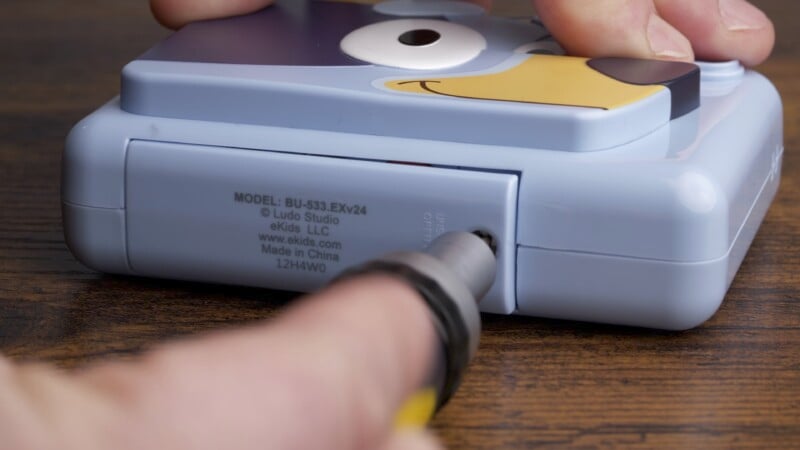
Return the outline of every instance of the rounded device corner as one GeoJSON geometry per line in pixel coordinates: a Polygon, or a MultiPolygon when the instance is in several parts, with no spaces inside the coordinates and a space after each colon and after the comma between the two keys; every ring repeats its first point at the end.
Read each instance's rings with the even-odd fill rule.
{"type": "Polygon", "coordinates": [[[126,149],[129,139],[128,135],[129,121],[119,113],[118,98],[115,99],[83,119],[71,129],[67,137],[62,157],[61,174],[61,195],[62,201],[75,205],[103,208],[124,208],[124,189],[123,185],[126,149]]]}
{"type": "Polygon", "coordinates": [[[669,308],[664,313],[659,324],[655,328],[673,331],[687,331],[699,327],[713,317],[721,307],[726,294],[726,290],[722,288],[721,292],[703,292],[702,296],[686,297],[669,303],[669,308]]]}
{"type": "Polygon", "coordinates": [[[67,246],[76,259],[87,267],[102,272],[122,274],[132,274],[127,260],[126,251],[125,226],[125,211],[121,209],[96,208],[77,205],[62,201],[62,215],[64,227],[64,235],[67,246]]]}

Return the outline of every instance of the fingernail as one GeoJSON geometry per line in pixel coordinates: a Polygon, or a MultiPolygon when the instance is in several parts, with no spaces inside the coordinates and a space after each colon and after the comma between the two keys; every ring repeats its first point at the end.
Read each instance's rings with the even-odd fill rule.
{"type": "Polygon", "coordinates": [[[739,31],[756,30],[764,27],[763,14],[762,12],[747,2],[742,0],[719,0],[719,8],[722,21],[728,30],[733,31],[739,31]]]}
{"type": "Polygon", "coordinates": [[[658,57],[674,59],[687,59],[691,57],[692,53],[690,42],[679,32],[660,17],[654,14],[650,18],[647,27],[647,37],[650,48],[653,54],[658,57]]]}

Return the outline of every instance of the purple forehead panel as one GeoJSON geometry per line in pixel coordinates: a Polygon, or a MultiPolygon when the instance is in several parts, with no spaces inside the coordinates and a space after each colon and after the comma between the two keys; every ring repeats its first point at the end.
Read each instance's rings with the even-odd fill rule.
{"type": "Polygon", "coordinates": [[[351,31],[366,25],[390,18],[374,12],[371,5],[321,1],[288,0],[249,15],[219,20],[211,20],[189,24],[145,53],[138,59],[149,60],[263,65],[288,65],[319,66],[366,65],[340,52],[339,45],[341,39],[351,31]]]}

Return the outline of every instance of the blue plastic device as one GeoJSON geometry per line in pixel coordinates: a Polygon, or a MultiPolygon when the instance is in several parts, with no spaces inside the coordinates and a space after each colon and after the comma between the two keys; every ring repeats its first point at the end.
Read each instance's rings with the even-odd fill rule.
{"type": "Polygon", "coordinates": [[[124,68],[121,94],[78,124],[68,137],[63,166],[63,214],[67,243],[78,260],[103,272],[312,291],[348,267],[395,249],[422,249],[438,235],[453,230],[488,232],[497,244],[498,276],[480,308],[484,311],[683,330],[699,325],[716,312],[778,188],[783,147],[781,101],[768,80],[734,61],[692,64],[608,58],[590,59],[565,56],[537,21],[493,18],[474,5],[452,1],[392,0],[373,5],[327,1],[287,0],[248,16],[190,24],[124,68]]]}

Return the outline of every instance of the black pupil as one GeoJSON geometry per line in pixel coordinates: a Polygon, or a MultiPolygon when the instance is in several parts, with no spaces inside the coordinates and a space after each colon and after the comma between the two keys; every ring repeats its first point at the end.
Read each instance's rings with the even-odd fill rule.
{"type": "Polygon", "coordinates": [[[404,33],[399,36],[398,40],[403,44],[411,46],[420,46],[432,44],[438,40],[441,36],[438,32],[428,29],[417,29],[415,30],[411,30],[404,33]]]}

